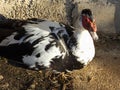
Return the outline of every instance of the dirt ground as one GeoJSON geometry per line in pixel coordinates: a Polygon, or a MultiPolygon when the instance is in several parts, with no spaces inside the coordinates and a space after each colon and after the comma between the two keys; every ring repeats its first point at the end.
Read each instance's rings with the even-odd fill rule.
{"type": "Polygon", "coordinates": [[[55,74],[50,71],[36,71],[30,70],[20,67],[16,67],[15,65],[11,65],[8,61],[7,59],[3,58],[0,59],[0,90],[120,90],[120,37],[116,38],[117,37],[113,34],[107,34],[100,32],[99,33],[99,41],[95,42],[96,50],[96,55],[92,62],[90,62],[90,64],[84,68],[79,70],[75,70],[71,72],[64,74],[66,73],[55,74]]]}

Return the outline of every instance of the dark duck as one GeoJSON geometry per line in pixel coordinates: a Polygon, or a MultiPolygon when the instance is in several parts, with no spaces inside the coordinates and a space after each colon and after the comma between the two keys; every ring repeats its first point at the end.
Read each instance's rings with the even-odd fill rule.
{"type": "Polygon", "coordinates": [[[71,28],[70,26],[57,22],[46,20],[36,19],[36,18],[24,20],[17,20],[7,19],[0,21],[0,56],[10,59],[14,61],[20,62],[32,69],[38,70],[45,69],[50,69],[60,71],[71,70],[83,68],[85,66],[94,58],[95,54],[95,49],[93,40],[97,40],[98,39],[97,32],[96,34],[97,29],[95,21],[93,18],[92,13],[90,9],[83,9],[73,25],[74,28],[71,28]]]}

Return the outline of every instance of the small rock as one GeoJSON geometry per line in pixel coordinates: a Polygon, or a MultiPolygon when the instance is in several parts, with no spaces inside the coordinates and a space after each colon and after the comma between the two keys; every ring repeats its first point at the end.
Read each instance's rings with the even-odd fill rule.
{"type": "Polygon", "coordinates": [[[36,85],[34,84],[33,83],[30,87],[31,89],[35,89],[36,85]]]}
{"type": "Polygon", "coordinates": [[[41,70],[37,71],[41,74],[42,74],[42,71],[41,70]]]}
{"type": "Polygon", "coordinates": [[[35,90],[36,86],[38,83],[34,81],[33,82],[30,86],[30,87],[28,88],[33,90],[34,89],[35,90]]]}
{"type": "Polygon", "coordinates": [[[91,76],[88,76],[87,79],[88,82],[90,82],[92,78],[91,76]]]}
{"type": "Polygon", "coordinates": [[[1,74],[0,76],[0,80],[2,80],[4,78],[1,74]]]}

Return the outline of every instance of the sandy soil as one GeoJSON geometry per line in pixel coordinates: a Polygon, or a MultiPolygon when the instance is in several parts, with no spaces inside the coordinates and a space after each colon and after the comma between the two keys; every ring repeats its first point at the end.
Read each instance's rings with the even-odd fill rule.
{"type": "Polygon", "coordinates": [[[106,34],[99,32],[99,34],[100,38],[98,42],[95,42],[96,50],[96,55],[94,59],[89,65],[84,68],[79,70],[75,70],[69,73],[64,74],[64,73],[59,74],[55,74],[50,71],[34,71],[23,68],[18,66],[19,67],[16,67],[15,63],[10,64],[7,59],[3,58],[0,59],[0,90],[120,90],[120,66],[120,38],[116,39],[114,34],[106,34]]]}

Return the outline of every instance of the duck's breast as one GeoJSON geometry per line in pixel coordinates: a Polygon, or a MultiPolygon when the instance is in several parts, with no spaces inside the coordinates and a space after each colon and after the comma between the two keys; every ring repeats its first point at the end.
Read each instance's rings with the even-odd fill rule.
{"type": "Polygon", "coordinates": [[[91,36],[87,30],[80,32],[75,34],[75,38],[73,40],[77,42],[73,42],[77,44],[73,44],[73,46],[71,48],[72,54],[76,57],[77,61],[81,62],[82,64],[87,65],[89,61],[90,62],[92,60],[95,54],[95,50],[93,40],[91,36]]]}

